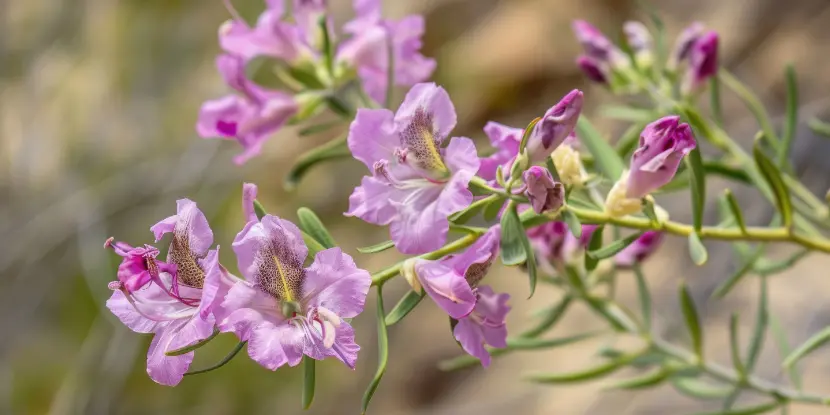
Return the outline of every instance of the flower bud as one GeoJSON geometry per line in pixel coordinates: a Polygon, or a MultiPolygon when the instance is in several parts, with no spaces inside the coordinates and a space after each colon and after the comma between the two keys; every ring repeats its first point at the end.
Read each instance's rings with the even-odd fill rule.
{"type": "Polygon", "coordinates": [[[584,180],[584,170],[579,152],[566,142],[556,149],[551,155],[552,161],[562,182],[566,185],[575,186],[579,186],[583,184],[584,180]]]}
{"type": "Polygon", "coordinates": [[[623,31],[626,37],[628,43],[634,55],[635,62],[639,68],[644,69],[652,67],[654,57],[653,48],[653,39],[647,27],[642,23],[638,21],[629,21],[623,24],[623,31]]]}
{"type": "Polygon", "coordinates": [[[605,207],[605,211],[609,216],[616,217],[620,217],[640,212],[642,208],[641,201],[637,198],[631,198],[626,196],[629,185],[629,172],[625,171],[609,192],[606,198],[605,207]]]}
{"type": "Polygon", "coordinates": [[[546,112],[542,119],[535,125],[528,140],[527,149],[531,162],[539,162],[545,160],[568,136],[573,130],[579,117],[583,103],[583,92],[575,89],[570,92],[546,112]]]}
{"type": "Polygon", "coordinates": [[[668,116],[648,124],[640,135],[639,146],[632,155],[630,166],[630,176],[627,182],[624,194],[625,198],[639,199],[671,181],[674,176],[683,157],[696,147],[696,141],[688,124],[680,123],[679,116],[668,116]]]}
{"type": "Polygon", "coordinates": [[[576,60],[577,65],[587,78],[595,82],[602,84],[608,84],[608,79],[607,70],[603,68],[603,64],[595,59],[585,55],[580,55],[576,60]]]}
{"type": "Polygon", "coordinates": [[[420,281],[415,270],[416,258],[411,258],[404,261],[401,267],[401,274],[415,292],[420,294],[423,293],[423,289],[421,285],[420,281]]]}
{"type": "Polygon", "coordinates": [[[718,36],[716,32],[710,31],[698,39],[691,48],[689,55],[689,65],[681,88],[684,95],[689,95],[694,93],[699,90],[704,83],[711,77],[716,75],[718,68],[718,36]]]}
{"type": "Polygon", "coordinates": [[[667,69],[674,72],[682,61],[687,58],[692,47],[705,30],[705,26],[699,22],[694,22],[680,33],[667,63],[667,69]]]}
{"type": "Polygon", "coordinates": [[[616,266],[626,267],[630,267],[643,261],[657,250],[663,238],[663,233],[656,231],[647,231],[631,244],[618,253],[615,257],[616,266]]]}
{"type": "Polygon", "coordinates": [[[600,31],[588,22],[581,20],[575,20],[571,26],[578,40],[582,45],[587,56],[599,62],[605,63],[614,69],[622,69],[627,68],[630,64],[628,57],[618,48],[600,31]]]}
{"type": "Polygon", "coordinates": [[[538,166],[533,166],[524,173],[524,179],[526,186],[525,194],[528,198],[532,207],[536,213],[542,213],[546,211],[555,210],[559,209],[564,203],[564,186],[560,183],[555,182],[550,172],[545,168],[538,166]]]}
{"type": "Polygon", "coordinates": [[[510,167],[510,178],[514,177],[518,178],[529,166],[529,158],[527,154],[527,149],[514,158],[510,167]]]}

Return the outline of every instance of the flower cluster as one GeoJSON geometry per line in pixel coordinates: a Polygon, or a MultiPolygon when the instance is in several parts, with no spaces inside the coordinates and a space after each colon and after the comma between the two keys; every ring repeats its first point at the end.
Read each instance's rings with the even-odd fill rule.
{"type": "Polygon", "coordinates": [[[318,111],[320,105],[357,76],[365,92],[379,103],[393,85],[410,86],[429,78],[435,67],[435,61],[420,54],[424,22],[421,16],[409,16],[397,21],[382,18],[379,0],[355,0],[355,18],[344,25],[341,42],[327,13],[326,0],[293,0],[292,13],[287,19],[282,0],[268,0],[266,9],[259,17],[255,25],[250,25],[226,2],[233,18],[219,28],[219,44],[224,52],[216,58],[217,68],[233,94],[202,104],[196,128],[202,138],[222,138],[237,141],[244,151],[234,159],[239,165],[260,153],[264,142],[293,118],[306,118],[318,111]],[[258,84],[248,76],[250,68],[270,64],[284,85],[284,89],[272,89],[258,84]]]}

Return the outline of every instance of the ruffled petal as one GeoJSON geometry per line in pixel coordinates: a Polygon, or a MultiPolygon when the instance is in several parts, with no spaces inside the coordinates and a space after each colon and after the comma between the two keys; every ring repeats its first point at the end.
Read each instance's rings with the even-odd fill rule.
{"type": "Polygon", "coordinates": [[[138,333],[154,333],[158,328],[167,323],[148,319],[137,312],[133,306],[127,299],[121,291],[114,291],[106,303],[107,308],[126,326],[131,330],[138,333]]]}
{"type": "Polygon", "coordinates": [[[500,226],[496,225],[490,229],[473,244],[460,254],[448,256],[441,260],[443,264],[455,270],[458,275],[464,275],[469,284],[474,286],[481,280],[498,253],[500,242],[500,226]],[[483,266],[471,269],[472,264],[482,264],[483,266]]]}
{"type": "Polygon", "coordinates": [[[253,328],[247,345],[250,358],[269,370],[274,370],[286,364],[296,366],[302,359],[304,343],[304,333],[298,328],[287,323],[275,325],[269,322],[264,322],[253,328]]]}
{"type": "Polygon", "coordinates": [[[307,275],[303,285],[303,298],[302,303],[308,307],[323,307],[333,312],[342,318],[353,318],[362,312],[371,282],[371,277],[368,272],[357,267],[351,257],[343,252],[338,248],[332,248],[317,253],[313,263],[307,270],[307,275]]]}
{"type": "Polygon", "coordinates": [[[423,83],[414,85],[407,94],[403,102],[395,115],[395,122],[400,128],[404,128],[412,123],[413,118],[417,117],[419,113],[423,112],[430,115],[433,125],[433,130],[440,139],[446,138],[455,126],[457,120],[455,108],[446,91],[434,83],[423,83]]]}
{"type": "MultiPolygon", "coordinates": [[[[233,249],[236,254],[240,271],[247,280],[255,285],[261,283],[261,267],[264,261],[274,262],[275,258],[280,261],[281,266],[291,267],[290,271],[294,271],[298,263],[300,268],[307,255],[307,248],[303,240],[300,230],[292,223],[272,215],[266,215],[261,222],[249,222],[237,236],[232,245],[233,249]]],[[[293,281],[294,284],[300,281],[293,281]]]]}
{"type": "Polygon", "coordinates": [[[487,180],[495,180],[498,166],[505,166],[517,155],[523,131],[524,130],[510,127],[494,122],[488,122],[484,130],[496,152],[489,156],[480,159],[480,166],[477,175],[487,180]]]}
{"type": "Polygon", "coordinates": [[[355,118],[351,124],[347,141],[353,157],[364,163],[370,171],[374,171],[374,164],[381,160],[394,160],[395,148],[400,146],[400,140],[397,133],[392,112],[385,109],[359,109],[355,118]]]}
{"type": "Polygon", "coordinates": [[[490,355],[484,345],[484,338],[481,327],[468,318],[464,318],[458,321],[458,322],[453,330],[453,334],[455,338],[461,345],[465,352],[479,359],[483,367],[488,367],[491,361],[490,355]]]}
{"type": "MultiPolygon", "coordinates": [[[[475,145],[472,140],[466,137],[453,137],[450,141],[445,150],[445,162],[450,171],[455,174],[462,172],[467,172],[471,178],[479,170],[480,162],[475,145]]],[[[462,184],[465,186],[470,182],[468,177],[467,181],[462,184]]]]}
{"type": "Polygon", "coordinates": [[[242,341],[248,340],[253,328],[265,322],[269,322],[273,324],[278,324],[284,321],[277,301],[260,290],[243,281],[239,281],[230,288],[220,306],[226,315],[217,323],[221,332],[233,332],[242,341]]]}
{"type": "Polygon", "coordinates": [[[468,315],[476,305],[476,297],[463,275],[455,272],[455,270],[437,261],[417,260],[415,264],[415,270],[422,286],[428,295],[453,318],[460,319],[468,315]]]}
{"type": "Polygon", "coordinates": [[[219,250],[217,246],[217,249],[209,251],[207,257],[202,261],[202,265],[205,271],[205,279],[201,294],[201,300],[199,306],[199,313],[202,319],[207,319],[212,314],[216,315],[217,320],[221,319],[222,313],[217,310],[223,301],[229,290],[234,283],[235,278],[231,276],[225,268],[218,262],[219,250]]]}
{"type": "MultiPolygon", "coordinates": [[[[328,357],[334,357],[353,369],[354,369],[360,347],[355,342],[355,336],[353,328],[344,320],[335,330],[335,337],[334,344],[329,348],[325,347],[322,340],[316,337],[306,340],[304,350],[305,354],[317,360],[322,360],[328,357]]],[[[312,328],[314,331],[318,328],[312,328]]]]}
{"type": "Polygon", "coordinates": [[[361,186],[355,188],[349,199],[349,209],[344,215],[357,217],[369,223],[385,226],[391,223],[397,216],[398,210],[393,203],[402,201],[406,196],[406,192],[394,187],[387,181],[371,176],[364,176],[361,182],[361,186]]]}
{"type": "Polygon", "coordinates": [[[147,355],[147,373],[151,379],[160,384],[168,386],[175,386],[182,380],[184,373],[186,373],[196,353],[192,352],[177,356],[166,356],[164,352],[175,349],[170,347],[178,331],[189,322],[185,320],[177,320],[165,324],[157,333],[150,344],[147,355]]]}

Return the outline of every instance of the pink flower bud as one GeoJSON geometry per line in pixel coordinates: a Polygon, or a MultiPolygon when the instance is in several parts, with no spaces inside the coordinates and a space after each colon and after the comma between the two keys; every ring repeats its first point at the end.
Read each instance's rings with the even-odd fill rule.
{"type": "Polygon", "coordinates": [[[718,68],[718,33],[711,31],[697,39],[689,53],[689,67],[686,73],[682,89],[685,94],[689,94],[693,93],[697,90],[711,77],[716,75],[718,68]]]}
{"type": "Polygon", "coordinates": [[[621,251],[615,257],[615,261],[618,266],[625,267],[630,267],[647,259],[650,255],[654,253],[661,243],[663,238],[663,233],[656,231],[649,231],[642,234],[638,239],[621,251]]]}
{"type": "Polygon", "coordinates": [[[623,31],[626,37],[627,42],[633,52],[636,63],[641,68],[646,68],[650,67],[653,61],[653,39],[647,27],[642,23],[638,21],[628,21],[623,26],[623,31]]]}
{"type": "Polygon", "coordinates": [[[635,199],[641,198],[671,181],[675,174],[682,158],[696,147],[696,142],[689,124],[681,123],[679,116],[667,116],[647,125],[640,136],[639,146],[632,156],[630,167],[631,171],[628,179],[625,197],[635,199]]]}
{"type": "Polygon", "coordinates": [[[583,95],[582,91],[574,89],[561,99],[558,103],[548,110],[540,121],[536,124],[527,144],[527,148],[531,162],[538,162],[546,159],[568,136],[573,130],[579,117],[583,103],[583,95]]]}
{"type": "Polygon", "coordinates": [[[608,84],[608,77],[600,62],[590,56],[582,55],[576,59],[577,65],[589,80],[602,84],[608,84]]]}
{"type": "Polygon", "coordinates": [[[683,60],[687,58],[692,47],[705,31],[705,26],[699,22],[694,22],[684,30],[678,37],[673,50],[669,58],[668,69],[674,71],[683,60]]]}
{"type": "Polygon", "coordinates": [[[525,194],[528,198],[535,212],[540,213],[547,211],[559,209],[563,205],[564,199],[564,186],[560,183],[555,182],[550,172],[545,168],[538,166],[533,166],[524,173],[524,179],[526,186],[525,194]]]}

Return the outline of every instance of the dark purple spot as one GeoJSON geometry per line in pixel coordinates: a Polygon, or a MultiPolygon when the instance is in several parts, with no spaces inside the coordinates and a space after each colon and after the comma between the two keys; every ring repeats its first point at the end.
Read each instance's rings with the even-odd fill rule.
{"type": "Polygon", "coordinates": [[[237,122],[227,122],[222,120],[218,120],[216,124],[217,131],[223,135],[231,137],[236,136],[237,132],[237,122]]]}
{"type": "Polygon", "coordinates": [[[672,138],[668,138],[670,139],[667,139],[663,147],[663,150],[661,151],[665,151],[673,148],[675,144],[675,140],[672,138]]]}

